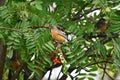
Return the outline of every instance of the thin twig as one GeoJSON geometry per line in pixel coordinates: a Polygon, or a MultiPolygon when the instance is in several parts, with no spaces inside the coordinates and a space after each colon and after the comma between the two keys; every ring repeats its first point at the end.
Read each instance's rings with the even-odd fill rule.
{"type": "MultiPolygon", "coordinates": [[[[106,71],[105,69],[106,65],[105,67],[97,66],[102,69],[103,69],[105,74],[112,80],[114,80],[114,78],[109,75],[106,71]]],[[[106,62],[106,64],[107,64],[107,63],[106,62]]]]}
{"type": "Polygon", "coordinates": [[[79,20],[80,19],[85,15],[90,13],[96,10],[99,10],[101,8],[94,8],[96,9],[91,9],[89,10],[77,17],[72,18],[73,21],[79,20]]]}
{"type": "Polygon", "coordinates": [[[118,38],[120,35],[116,33],[111,33],[111,37],[109,37],[104,33],[105,34],[97,33],[97,35],[93,35],[93,33],[90,34],[92,35],[90,35],[86,33],[85,32],[83,38],[87,39],[98,38],[105,38],[102,40],[101,41],[102,44],[106,44],[108,42],[112,40],[112,38],[118,38]]]}
{"type": "Polygon", "coordinates": [[[114,80],[114,78],[112,78],[105,70],[106,75],[112,80],[114,80]]]}
{"type": "MultiPolygon", "coordinates": [[[[90,48],[88,48],[84,55],[76,60],[79,60],[87,56],[90,56],[92,54],[88,54],[92,51],[92,47],[90,48]]],[[[93,37],[97,37],[95,38],[100,37],[105,37],[106,39],[107,35],[101,35],[97,34],[99,35],[95,36],[92,35],[86,38],[92,39],[93,37]]],[[[113,39],[111,38],[116,38],[120,35],[116,35],[112,34],[112,37],[103,43],[104,42],[100,42],[104,44],[111,40],[113,39]]],[[[110,56],[109,54],[108,56],[110,56]]]]}
{"type": "Polygon", "coordinates": [[[106,63],[105,66],[103,69],[104,73],[103,72],[102,80],[104,80],[106,68],[106,63]]]}
{"type": "MultiPolygon", "coordinates": [[[[14,28],[4,27],[0,26],[0,29],[8,30],[13,31],[20,32],[20,29],[14,28]]],[[[44,26],[31,26],[33,27],[27,27],[29,28],[34,29],[43,28],[47,28],[44,26]]]]}
{"type": "Polygon", "coordinates": [[[81,18],[85,15],[90,13],[96,10],[99,10],[101,8],[94,8],[96,9],[91,9],[87,11],[78,18],[81,18]]]}
{"type": "Polygon", "coordinates": [[[31,26],[33,27],[28,27],[32,29],[44,28],[46,27],[44,26],[31,26]]]}
{"type": "Polygon", "coordinates": [[[20,29],[12,28],[4,27],[0,27],[0,29],[8,30],[13,31],[20,32],[20,29]]]}
{"type": "MultiPolygon", "coordinates": [[[[96,62],[92,63],[80,68],[81,69],[79,70],[84,69],[87,67],[91,67],[89,66],[95,65],[101,63],[105,63],[114,64],[112,62],[104,61],[98,61],[100,62],[96,62]]],[[[73,69],[78,69],[79,67],[80,66],[76,67],[73,69]]],[[[78,76],[80,74],[77,74],[74,78],[78,76]]]]}
{"type": "MultiPolygon", "coordinates": [[[[105,67],[100,66],[97,64],[98,67],[104,70],[103,77],[102,75],[102,80],[104,79],[105,73],[111,80],[115,80],[106,72],[107,67],[107,63],[105,63],[105,67]]],[[[95,61],[96,61],[96,60],[95,59],[95,61]]]]}

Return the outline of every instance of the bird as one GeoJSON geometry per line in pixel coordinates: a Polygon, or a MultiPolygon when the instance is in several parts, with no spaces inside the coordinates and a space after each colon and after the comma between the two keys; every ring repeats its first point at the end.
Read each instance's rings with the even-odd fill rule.
{"type": "Polygon", "coordinates": [[[64,32],[56,27],[57,26],[52,26],[50,25],[45,27],[50,28],[52,37],[55,41],[61,43],[68,42],[68,40],[69,42],[68,37],[65,33],[66,32],[64,32]]]}
{"type": "Polygon", "coordinates": [[[61,43],[64,43],[69,41],[67,36],[64,31],[63,31],[59,29],[55,26],[54,26],[48,25],[50,26],[46,26],[46,28],[50,28],[51,33],[52,37],[54,40],[54,45],[56,46],[56,50],[59,52],[58,55],[60,58],[60,60],[56,59],[58,58],[53,59],[53,61],[55,64],[59,64],[67,62],[66,61],[64,57],[64,55],[61,50],[61,43]]]}
{"type": "Polygon", "coordinates": [[[104,18],[100,18],[102,19],[99,19],[97,23],[95,25],[96,28],[100,29],[101,34],[102,33],[105,32],[108,26],[108,25],[105,19],[104,18]]]}

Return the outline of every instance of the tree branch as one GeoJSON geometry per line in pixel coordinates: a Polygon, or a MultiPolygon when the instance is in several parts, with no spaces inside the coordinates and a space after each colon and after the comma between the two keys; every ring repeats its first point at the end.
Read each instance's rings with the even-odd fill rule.
{"type": "Polygon", "coordinates": [[[116,33],[114,35],[112,32],[112,37],[105,38],[105,39],[100,42],[103,44],[104,44],[112,40],[112,38],[118,38],[120,35],[116,33]]]}
{"type": "Polygon", "coordinates": [[[94,8],[96,9],[91,9],[89,10],[77,17],[72,18],[71,20],[74,21],[81,19],[83,16],[88,14],[96,10],[99,10],[101,8],[94,8]]]}
{"type": "MultiPolygon", "coordinates": [[[[112,62],[104,61],[101,61],[97,62],[91,63],[85,66],[80,68],[79,70],[84,69],[87,67],[89,67],[93,65],[95,65],[101,63],[107,63],[112,64],[112,62]]],[[[72,68],[72,71],[79,68],[79,65],[78,67],[72,68]]],[[[79,75],[81,74],[76,74],[78,75],[74,76],[74,78],[78,76],[79,75]]],[[[71,69],[70,67],[69,69],[71,69]]],[[[68,69],[68,71],[69,71],[69,70],[68,69]]]]}
{"type": "Polygon", "coordinates": [[[85,38],[87,40],[94,38],[105,38],[100,42],[104,44],[112,40],[112,38],[118,38],[120,35],[116,33],[111,33],[111,37],[108,37],[105,33],[101,34],[102,33],[97,33],[97,35],[93,35],[93,33],[90,34],[90,35],[86,33],[84,33],[83,38],[85,38]]]}
{"type": "MultiPolygon", "coordinates": [[[[105,67],[103,67],[98,64],[97,65],[99,68],[103,69],[104,73],[103,72],[102,80],[104,80],[105,73],[111,80],[115,80],[106,72],[107,67],[107,63],[104,64],[106,65],[102,65],[105,67]]],[[[98,62],[95,60],[94,58],[95,62],[98,62]]],[[[112,61],[112,60],[111,59],[111,61],[112,61]]]]}
{"type": "Polygon", "coordinates": [[[74,17],[74,18],[71,19],[73,20],[79,17],[79,16],[83,9],[84,10],[93,0],[90,1],[90,2],[83,5],[80,9],[79,11],[78,9],[78,11],[74,17]]]}
{"type": "Polygon", "coordinates": [[[44,28],[46,27],[44,26],[31,26],[33,27],[28,27],[32,29],[44,28]]]}
{"type": "Polygon", "coordinates": [[[103,72],[102,80],[104,80],[106,68],[106,63],[105,66],[103,69],[104,73],[103,72]]]}
{"type": "MultiPolygon", "coordinates": [[[[87,56],[90,57],[96,56],[95,57],[97,56],[89,54],[92,50],[92,47],[91,47],[89,48],[88,48],[84,55],[76,60],[79,60],[87,56]]],[[[86,38],[90,38],[89,39],[100,37],[104,37],[103,38],[105,37],[106,39],[107,35],[106,34],[104,35],[99,34],[96,36],[91,35],[86,38]]],[[[104,44],[111,40],[113,39],[111,38],[117,38],[119,35],[112,34],[112,37],[107,40],[108,41],[102,42],[100,42],[104,44]]],[[[107,57],[109,57],[107,56],[112,57],[111,55],[106,55],[107,57]]],[[[102,39],[102,41],[103,41],[103,40],[102,39]]]]}
{"type": "MultiPolygon", "coordinates": [[[[106,71],[106,64],[105,67],[102,67],[98,65],[98,67],[104,70],[104,74],[106,74],[111,80],[114,80],[114,78],[110,76],[106,71]]],[[[104,78],[104,76],[102,76],[102,80],[104,78]]],[[[106,63],[107,64],[107,63],[106,63]]]]}
{"type": "Polygon", "coordinates": [[[1,29],[13,31],[20,32],[20,29],[13,28],[1,27],[0,28],[1,29]]]}
{"type": "MultiPolygon", "coordinates": [[[[20,29],[15,28],[3,27],[1,25],[0,29],[12,31],[20,32],[21,33],[20,29]]],[[[48,28],[44,26],[33,26],[31,27],[27,27],[33,29],[44,28],[48,28]]]]}
{"type": "Polygon", "coordinates": [[[2,39],[0,39],[0,80],[2,80],[4,72],[5,62],[6,56],[6,52],[7,46],[3,45],[2,39]]]}
{"type": "Polygon", "coordinates": [[[114,78],[112,78],[105,70],[106,75],[112,80],[114,80],[114,78]]]}

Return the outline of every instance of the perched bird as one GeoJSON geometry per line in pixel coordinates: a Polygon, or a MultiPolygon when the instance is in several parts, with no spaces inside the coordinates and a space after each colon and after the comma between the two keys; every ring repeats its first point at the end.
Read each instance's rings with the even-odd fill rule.
{"type": "Polygon", "coordinates": [[[100,29],[101,33],[105,32],[106,28],[107,30],[108,24],[105,22],[107,21],[103,18],[101,18],[95,25],[96,28],[100,29]]]}
{"type": "Polygon", "coordinates": [[[56,58],[55,57],[52,61],[56,64],[59,64],[67,62],[66,61],[60,47],[61,47],[61,44],[59,43],[63,43],[69,41],[67,36],[64,31],[63,31],[59,29],[55,26],[53,26],[49,25],[51,26],[46,26],[47,29],[47,27],[50,28],[52,37],[54,40],[54,44],[55,42],[54,46],[55,45],[58,52],[58,57],[59,55],[60,60],[56,58]]]}
{"type": "Polygon", "coordinates": [[[61,43],[69,41],[68,40],[68,38],[66,34],[64,33],[66,32],[64,32],[56,27],[57,26],[53,26],[49,25],[51,26],[46,26],[51,29],[51,33],[52,37],[55,41],[61,43]]]}

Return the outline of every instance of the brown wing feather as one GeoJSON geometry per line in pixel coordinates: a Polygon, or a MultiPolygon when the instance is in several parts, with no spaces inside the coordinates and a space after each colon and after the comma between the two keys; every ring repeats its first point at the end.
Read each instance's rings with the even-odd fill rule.
{"type": "Polygon", "coordinates": [[[51,32],[53,39],[54,39],[59,42],[63,42],[67,39],[64,37],[64,35],[59,34],[59,32],[57,30],[53,29],[52,28],[51,32]]]}

